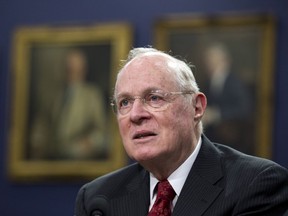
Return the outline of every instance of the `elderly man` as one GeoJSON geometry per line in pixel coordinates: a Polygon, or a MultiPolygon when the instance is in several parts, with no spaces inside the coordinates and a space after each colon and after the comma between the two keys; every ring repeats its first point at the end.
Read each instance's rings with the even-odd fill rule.
{"type": "Polygon", "coordinates": [[[131,50],[128,59],[118,75],[112,104],[117,117],[120,132],[126,152],[133,159],[137,162],[129,166],[99,178],[85,185],[81,188],[77,197],[75,213],[78,216],[99,215],[122,216],[167,215],[190,216],[211,215],[215,216],[232,215],[282,215],[288,206],[288,171],[274,162],[246,155],[223,145],[213,143],[203,134],[201,119],[204,114],[206,106],[206,97],[199,90],[190,67],[182,61],[162,52],[152,48],[136,48],[131,50]]]}

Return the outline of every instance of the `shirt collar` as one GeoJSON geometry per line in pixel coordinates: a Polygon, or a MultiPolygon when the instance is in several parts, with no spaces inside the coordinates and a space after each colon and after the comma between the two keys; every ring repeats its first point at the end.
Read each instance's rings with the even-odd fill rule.
{"type": "MultiPolygon", "coordinates": [[[[173,188],[176,194],[176,196],[179,196],[182,189],[190,171],[194,163],[199,152],[201,146],[202,140],[201,135],[200,137],[196,146],[196,147],[190,156],[168,177],[168,180],[171,185],[173,188]]],[[[151,172],[150,175],[150,202],[153,198],[154,194],[154,189],[157,183],[158,183],[158,179],[154,177],[154,176],[151,172]]]]}

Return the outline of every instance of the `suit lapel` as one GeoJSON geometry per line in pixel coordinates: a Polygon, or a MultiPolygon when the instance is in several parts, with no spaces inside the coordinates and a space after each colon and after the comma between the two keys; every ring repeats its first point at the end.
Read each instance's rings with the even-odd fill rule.
{"type": "Polygon", "coordinates": [[[221,192],[223,189],[214,184],[222,178],[222,171],[220,161],[220,156],[218,151],[208,139],[203,135],[203,140],[201,148],[193,166],[190,172],[184,185],[175,207],[173,211],[173,216],[189,215],[198,216],[202,215],[205,211],[213,202],[221,192]]]}
{"type": "Polygon", "coordinates": [[[146,216],[148,212],[149,202],[149,177],[148,172],[146,172],[143,168],[140,175],[135,174],[133,181],[127,185],[127,193],[126,195],[116,199],[111,200],[111,215],[123,216],[132,215],[142,216],[146,216]]]}
{"type": "MultiPolygon", "coordinates": [[[[220,154],[211,142],[203,135],[203,138],[202,146],[191,170],[184,185],[173,212],[173,216],[179,216],[188,215],[199,216],[203,214],[214,201],[223,189],[215,184],[223,177],[220,160],[220,154]]],[[[131,181],[126,188],[127,193],[122,197],[111,200],[111,215],[124,216],[131,215],[146,216],[148,212],[149,202],[149,173],[140,166],[139,173],[135,173],[135,175],[131,176],[131,181]]]]}

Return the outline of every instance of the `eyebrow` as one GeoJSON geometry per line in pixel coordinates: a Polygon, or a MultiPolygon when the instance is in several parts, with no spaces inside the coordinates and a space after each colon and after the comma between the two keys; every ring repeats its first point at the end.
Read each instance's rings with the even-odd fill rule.
{"type": "MultiPolygon", "coordinates": [[[[150,87],[146,89],[140,94],[143,95],[144,95],[151,92],[151,91],[160,90],[166,91],[158,87],[150,87]]],[[[123,92],[118,94],[117,93],[116,98],[130,97],[133,95],[127,92],[123,92]]]]}

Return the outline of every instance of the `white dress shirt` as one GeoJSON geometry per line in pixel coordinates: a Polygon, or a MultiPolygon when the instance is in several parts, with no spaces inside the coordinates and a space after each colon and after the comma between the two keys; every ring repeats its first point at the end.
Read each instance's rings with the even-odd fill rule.
{"type": "MultiPolygon", "coordinates": [[[[172,206],[172,211],[177,201],[184,184],[191,169],[195,161],[200,149],[202,141],[201,136],[195,148],[195,149],[190,156],[186,159],[184,163],[175,170],[167,179],[173,188],[176,194],[175,198],[173,199],[172,206]]],[[[156,199],[157,194],[156,194],[154,190],[159,180],[156,178],[154,176],[151,172],[150,174],[150,202],[149,211],[150,211],[156,199]]]]}

